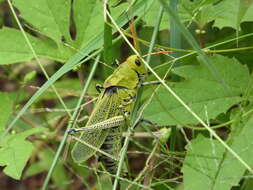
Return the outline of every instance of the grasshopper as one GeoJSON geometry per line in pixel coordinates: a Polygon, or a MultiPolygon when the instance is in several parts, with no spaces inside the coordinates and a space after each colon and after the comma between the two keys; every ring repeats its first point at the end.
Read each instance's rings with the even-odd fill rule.
{"type": "MultiPolygon", "coordinates": [[[[109,157],[104,154],[99,156],[99,159],[103,164],[108,172],[112,174],[116,174],[117,168],[117,161],[121,149],[122,129],[126,123],[133,109],[136,97],[137,91],[146,73],[144,64],[137,55],[132,55],[115,70],[105,81],[101,89],[101,91],[93,111],[85,127],[79,128],[74,128],[69,131],[69,133],[81,132],[80,136],[79,138],[87,143],[116,158],[115,160],[109,157]]],[[[79,163],[85,161],[97,152],[95,149],[80,142],[76,142],[72,151],[72,157],[74,161],[79,163]]],[[[112,177],[112,182],[115,180],[112,177]]]]}

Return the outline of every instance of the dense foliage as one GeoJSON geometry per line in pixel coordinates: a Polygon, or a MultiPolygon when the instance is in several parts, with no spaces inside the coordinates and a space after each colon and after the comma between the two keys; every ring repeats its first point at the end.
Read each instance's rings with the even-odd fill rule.
{"type": "Polygon", "coordinates": [[[119,180],[123,189],[228,190],[251,190],[253,183],[253,127],[252,108],[253,17],[253,0],[184,0],[174,1],[158,0],[131,0],[125,1],[109,0],[107,6],[100,0],[4,0],[0,0],[0,164],[1,168],[0,179],[0,189],[64,189],[68,190],[87,189],[112,189],[109,173],[93,157],[86,162],[78,165],[74,163],[69,153],[75,141],[66,134],[70,127],[84,126],[94,106],[98,93],[95,88],[96,83],[102,84],[115,68],[130,55],[137,53],[129,46],[124,37],[128,39],[142,55],[161,50],[172,50],[170,54],[148,56],[146,60],[151,67],[146,82],[160,80],[161,84],[150,85],[143,87],[137,101],[137,110],[129,123],[134,124],[138,118],[143,118],[155,124],[151,126],[144,124],[136,128],[133,134],[124,133],[124,139],[129,139],[129,144],[125,144],[126,154],[122,153],[121,158],[125,162],[119,180]],[[129,28],[129,24],[135,25],[136,35],[129,28]],[[93,66],[99,60],[98,67],[93,66]]]}

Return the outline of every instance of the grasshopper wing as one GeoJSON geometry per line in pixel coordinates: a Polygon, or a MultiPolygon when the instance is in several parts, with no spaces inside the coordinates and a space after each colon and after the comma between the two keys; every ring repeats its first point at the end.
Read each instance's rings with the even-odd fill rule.
{"type": "MultiPolygon", "coordinates": [[[[115,116],[120,115],[119,107],[120,103],[119,98],[117,92],[117,90],[115,91],[108,89],[106,89],[101,92],[95,107],[91,115],[89,120],[86,125],[87,126],[93,125],[115,116]]],[[[110,129],[104,129],[102,130],[94,127],[94,131],[90,132],[82,132],[79,138],[80,138],[87,143],[97,148],[100,148],[104,142],[107,136],[110,129]]],[[[93,155],[95,154],[96,150],[93,149],[79,142],[77,142],[74,147],[72,151],[72,157],[75,161],[79,163],[85,161],[93,155]]]]}

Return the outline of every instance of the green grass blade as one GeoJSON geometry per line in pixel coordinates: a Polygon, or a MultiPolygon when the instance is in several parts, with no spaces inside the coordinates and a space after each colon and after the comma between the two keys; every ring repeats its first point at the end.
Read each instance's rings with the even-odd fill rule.
{"type": "MultiPolygon", "coordinates": [[[[68,136],[68,131],[73,125],[73,123],[71,122],[70,121],[65,132],[64,135],[63,139],[62,139],[60,144],[58,148],[52,164],[47,175],[43,185],[42,188],[42,190],[45,190],[48,185],[50,179],[53,171],[56,165],[62,150],[64,146],[66,140],[68,136]]],[[[97,67],[97,64],[98,66],[100,56],[98,56],[94,64],[83,89],[83,91],[80,97],[76,106],[76,108],[70,120],[71,121],[75,121],[76,117],[77,117],[80,106],[88,89],[90,83],[97,67]]]]}
{"type": "MultiPolygon", "coordinates": [[[[173,19],[168,20],[170,21],[170,47],[178,49],[181,49],[181,33],[178,27],[177,26],[176,21],[175,23],[174,19],[173,19]]],[[[174,9],[176,14],[178,14],[177,8],[178,6],[178,0],[170,0],[170,4],[173,9],[174,9]]],[[[180,57],[180,52],[174,51],[173,53],[172,51],[172,56],[176,58],[180,57]]],[[[175,66],[179,65],[179,61],[176,61],[175,66]]]]}
{"type": "MultiPolygon", "coordinates": [[[[161,6],[157,15],[157,19],[155,25],[154,24],[154,29],[152,35],[151,41],[149,47],[148,54],[149,54],[152,52],[155,45],[156,40],[159,29],[160,24],[162,19],[163,14],[164,10],[163,12],[163,7],[161,6]]],[[[146,61],[148,63],[150,62],[151,56],[152,55],[148,55],[150,56],[147,56],[146,61]]]]}
{"type": "MultiPolygon", "coordinates": [[[[172,48],[181,49],[181,33],[178,27],[176,21],[175,23],[174,19],[170,19],[170,45],[172,48]]],[[[172,126],[171,130],[170,143],[170,149],[171,151],[175,151],[176,142],[177,136],[177,128],[176,126],[172,126]]],[[[177,11],[178,4],[178,0],[170,0],[170,5],[174,10],[177,15],[178,13],[178,9],[177,11]]],[[[176,58],[180,57],[180,52],[175,52],[177,51],[173,52],[172,51],[172,56],[176,58]]],[[[179,61],[175,61],[174,66],[179,66],[179,61]]],[[[174,169],[173,167],[172,170],[174,169]]]]}
{"type": "MultiPolygon", "coordinates": [[[[104,16],[104,58],[105,62],[107,65],[111,65],[113,60],[112,48],[113,42],[112,31],[112,27],[107,23],[109,22],[110,24],[110,20],[108,19],[106,13],[104,16]]],[[[110,12],[108,4],[105,1],[104,5],[104,9],[105,9],[110,12]]]]}

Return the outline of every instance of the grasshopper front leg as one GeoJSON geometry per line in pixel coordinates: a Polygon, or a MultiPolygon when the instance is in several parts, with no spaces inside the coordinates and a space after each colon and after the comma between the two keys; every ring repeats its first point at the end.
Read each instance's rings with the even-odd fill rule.
{"type": "Polygon", "coordinates": [[[102,85],[98,84],[96,84],[95,87],[98,92],[101,93],[101,89],[102,91],[104,89],[102,85]]]}
{"type": "Polygon", "coordinates": [[[96,124],[80,128],[73,128],[68,131],[68,134],[72,135],[71,134],[84,131],[85,132],[91,133],[98,129],[107,129],[119,126],[123,124],[124,124],[125,120],[125,117],[120,115],[121,116],[116,116],[108,119],[101,122],[96,123],[96,124]]]}
{"type": "Polygon", "coordinates": [[[157,85],[161,84],[161,81],[148,81],[150,82],[145,82],[141,83],[141,86],[156,85],[157,85]]]}

